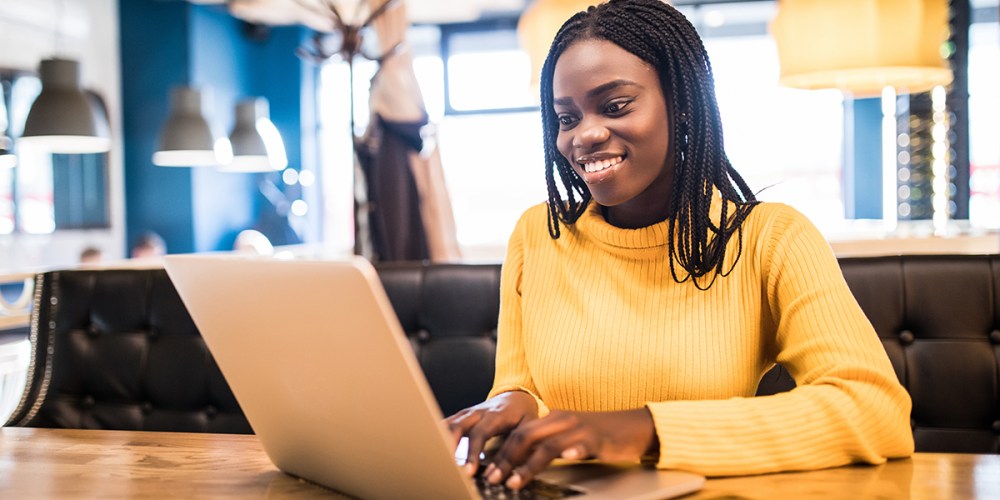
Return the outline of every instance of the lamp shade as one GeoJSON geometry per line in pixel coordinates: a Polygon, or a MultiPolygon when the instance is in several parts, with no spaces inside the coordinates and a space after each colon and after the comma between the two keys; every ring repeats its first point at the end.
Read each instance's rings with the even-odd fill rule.
{"type": "Polygon", "coordinates": [[[527,52],[531,61],[531,84],[536,90],[539,86],[541,70],[552,42],[560,27],[573,15],[601,2],[601,0],[537,0],[524,11],[519,20],[517,31],[522,48],[527,52]]]}
{"type": "Polygon", "coordinates": [[[287,165],[287,158],[280,134],[269,118],[269,105],[266,99],[259,97],[237,102],[235,125],[229,137],[232,146],[233,160],[227,165],[220,165],[220,169],[229,172],[266,172],[284,169],[287,165]]]}
{"type": "Polygon", "coordinates": [[[11,140],[7,135],[9,127],[8,115],[4,99],[0,97],[0,170],[12,168],[17,165],[17,157],[12,153],[13,145],[11,140]]]}
{"type": "Polygon", "coordinates": [[[782,0],[770,28],[776,42],[780,65],[780,83],[785,86],[808,89],[834,88],[850,92],[858,96],[878,96],[884,87],[890,86],[911,93],[927,91],[936,86],[951,83],[952,75],[948,62],[942,55],[942,47],[948,35],[948,0],[782,0]]]}
{"type": "Polygon", "coordinates": [[[78,61],[63,59],[48,59],[41,61],[39,71],[42,89],[30,109],[26,119],[23,132],[19,140],[53,153],[98,153],[110,150],[111,142],[107,118],[95,105],[94,101],[83,92],[80,83],[80,69],[78,61]]]}
{"type": "Polygon", "coordinates": [[[17,163],[17,157],[11,150],[10,140],[6,137],[0,135],[0,170],[14,168],[17,163]]]}
{"type": "Polygon", "coordinates": [[[9,138],[5,136],[3,130],[0,130],[0,170],[12,168],[17,165],[17,158],[12,151],[12,144],[9,138]]]}
{"type": "Polygon", "coordinates": [[[231,147],[227,139],[214,134],[203,112],[203,98],[202,91],[195,88],[182,86],[173,88],[171,92],[171,107],[169,115],[160,136],[158,147],[152,158],[153,163],[160,166],[171,166],[194,167],[223,165],[229,163],[232,158],[231,147]]]}

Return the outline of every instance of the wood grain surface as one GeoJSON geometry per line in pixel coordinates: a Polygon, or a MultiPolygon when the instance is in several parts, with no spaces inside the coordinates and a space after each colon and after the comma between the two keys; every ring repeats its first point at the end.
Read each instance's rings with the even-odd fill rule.
{"type": "MultiPolygon", "coordinates": [[[[347,498],[334,492],[281,473],[271,464],[255,436],[243,435],[53,429],[0,428],[0,498],[21,498],[347,498]]],[[[685,499],[860,498],[963,499],[969,498],[1000,499],[1000,455],[946,454],[918,453],[912,459],[894,460],[879,466],[852,466],[808,472],[710,479],[703,490],[685,499]]]]}

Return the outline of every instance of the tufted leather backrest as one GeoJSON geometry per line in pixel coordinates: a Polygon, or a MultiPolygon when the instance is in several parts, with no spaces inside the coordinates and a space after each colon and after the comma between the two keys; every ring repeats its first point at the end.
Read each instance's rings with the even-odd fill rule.
{"type": "MultiPolygon", "coordinates": [[[[1000,255],[911,256],[844,258],[839,261],[847,283],[879,336],[899,379],[914,400],[911,421],[917,451],[938,452],[1000,453],[1000,255]]],[[[794,382],[782,368],[776,367],[761,382],[758,394],[769,394],[794,387],[794,382]]]]}
{"type": "MultiPolygon", "coordinates": [[[[75,270],[44,273],[38,276],[31,336],[34,353],[26,392],[7,424],[16,426],[245,433],[252,431],[164,269],[123,270],[75,270]]],[[[388,295],[444,414],[449,414],[481,401],[492,386],[499,305],[499,265],[432,265],[410,264],[384,264],[378,269],[388,295]]]]}
{"type": "Polygon", "coordinates": [[[495,365],[496,335],[499,310],[500,267],[496,265],[439,264],[435,265],[405,264],[384,264],[379,267],[379,274],[403,328],[410,340],[420,364],[444,414],[448,415],[482,401],[492,386],[495,365]]]}
{"type": "Polygon", "coordinates": [[[913,403],[911,422],[917,451],[1000,453],[1000,255],[985,256],[918,256],[842,259],[841,266],[849,285],[880,337],[899,378],[911,396],[913,403]]]}
{"type": "Polygon", "coordinates": [[[16,426],[207,432],[250,433],[250,427],[167,275],[163,269],[103,269],[48,272],[37,276],[30,337],[34,350],[25,394],[7,423],[16,426]]]}

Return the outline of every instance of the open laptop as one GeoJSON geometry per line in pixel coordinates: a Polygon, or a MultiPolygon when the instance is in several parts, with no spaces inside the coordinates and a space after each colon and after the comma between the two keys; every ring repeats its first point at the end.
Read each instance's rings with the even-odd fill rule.
{"type": "MultiPolygon", "coordinates": [[[[460,471],[440,411],[373,266],[360,257],[337,260],[280,260],[266,257],[221,254],[166,256],[166,269],[272,463],[286,473],[353,496],[368,499],[481,499],[475,480],[460,471]]],[[[538,480],[561,485],[559,491],[577,498],[670,498],[701,489],[705,478],[693,474],[631,466],[568,463],[550,466],[538,480]]]]}

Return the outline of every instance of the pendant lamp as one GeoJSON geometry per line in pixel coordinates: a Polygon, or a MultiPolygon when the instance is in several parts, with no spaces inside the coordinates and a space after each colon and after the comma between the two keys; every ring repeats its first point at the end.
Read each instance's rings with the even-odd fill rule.
{"type": "Polygon", "coordinates": [[[528,54],[531,61],[531,85],[533,89],[539,89],[541,70],[552,42],[562,24],[576,13],[585,10],[590,6],[601,3],[601,0],[537,0],[524,11],[519,20],[517,30],[522,47],[528,54]]]}
{"type": "Polygon", "coordinates": [[[233,159],[228,165],[220,165],[220,169],[229,172],[265,172],[281,170],[287,166],[287,158],[280,134],[269,118],[269,106],[266,98],[258,97],[238,102],[236,107],[235,124],[229,138],[232,147],[233,159]]]}
{"type": "Polygon", "coordinates": [[[0,170],[13,168],[17,162],[17,158],[13,153],[13,143],[7,134],[9,129],[9,123],[7,109],[1,92],[0,94],[0,170]]]}
{"type": "Polygon", "coordinates": [[[112,145],[106,116],[98,110],[92,98],[85,94],[80,83],[80,69],[78,61],[65,59],[48,59],[41,61],[39,72],[42,90],[31,106],[19,141],[53,153],[97,153],[109,151],[112,145]]]}
{"type": "Polygon", "coordinates": [[[152,158],[153,163],[159,166],[195,167],[225,165],[232,160],[232,151],[228,140],[214,133],[203,112],[203,94],[201,90],[193,87],[179,86],[171,90],[171,110],[160,136],[158,147],[152,158]]]}
{"type": "Polygon", "coordinates": [[[0,136],[0,170],[14,168],[17,163],[17,156],[13,154],[10,148],[10,142],[8,138],[0,136]]]}
{"type": "Polygon", "coordinates": [[[884,87],[893,87],[909,93],[923,92],[952,81],[952,73],[943,50],[948,34],[948,0],[781,0],[770,28],[776,43],[780,65],[780,85],[808,89],[837,88],[860,97],[879,96],[884,87]]]}

